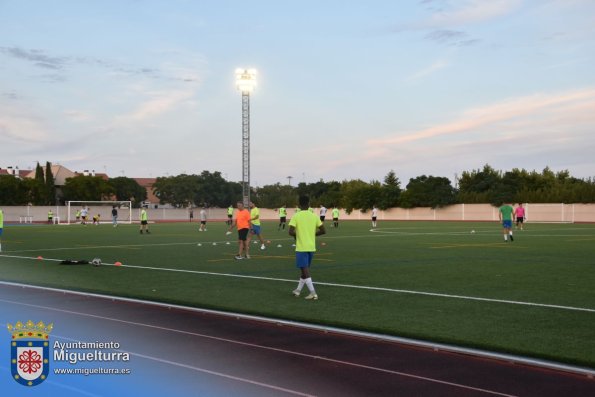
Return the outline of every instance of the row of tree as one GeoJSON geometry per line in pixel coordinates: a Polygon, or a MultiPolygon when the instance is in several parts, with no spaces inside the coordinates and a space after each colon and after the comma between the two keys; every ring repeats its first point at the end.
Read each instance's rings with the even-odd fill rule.
{"type": "Polygon", "coordinates": [[[113,200],[132,200],[134,206],[138,206],[147,199],[146,189],[139,185],[136,180],[125,177],[119,177],[106,180],[99,176],[90,176],[80,175],[66,180],[64,186],[56,186],[49,161],[44,170],[38,162],[34,178],[16,178],[11,175],[0,175],[0,205],[51,205],[62,204],[69,200],[88,201],[113,200]]]}
{"type": "MultiPolygon", "coordinates": [[[[504,172],[486,165],[481,169],[463,172],[454,187],[448,178],[423,175],[410,179],[404,190],[394,171],[390,171],[382,181],[365,182],[359,179],[354,180],[307,183],[301,183],[296,187],[279,183],[251,189],[251,199],[263,208],[277,208],[281,206],[296,206],[298,195],[309,194],[313,206],[337,206],[350,212],[355,209],[366,211],[375,206],[381,209],[396,207],[410,208],[417,207],[441,207],[459,203],[488,203],[499,205],[504,202],[575,203],[595,203],[595,180],[574,178],[567,170],[555,173],[548,166],[541,172],[516,169],[504,172]]],[[[8,175],[0,176],[0,205],[21,205],[28,204],[45,205],[72,200],[90,201],[99,200],[133,200],[133,205],[138,206],[147,199],[146,190],[133,179],[122,177],[105,180],[98,176],[78,176],[67,179],[64,186],[56,189],[51,171],[51,164],[47,162],[45,174],[38,163],[35,178],[22,180],[8,175]]],[[[198,175],[183,174],[157,178],[152,188],[162,204],[169,204],[175,207],[202,206],[225,207],[241,199],[242,187],[240,183],[226,181],[219,172],[204,171],[198,175]]]]}

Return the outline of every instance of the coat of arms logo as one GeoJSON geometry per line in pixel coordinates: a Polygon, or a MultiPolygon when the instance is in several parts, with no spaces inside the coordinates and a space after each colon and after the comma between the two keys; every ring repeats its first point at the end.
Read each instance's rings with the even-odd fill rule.
{"type": "Polygon", "coordinates": [[[46,325],[41,321],[36,324],[30,320],[23,324],[19,320],[15,325],[7,324],[8,330],[12,335],[11,342],[11,373],[14,380],[23,385],[28,386],[35,386],[46,380],[49,373],[49,335],[53,328],[53,324],[46,325]]]}

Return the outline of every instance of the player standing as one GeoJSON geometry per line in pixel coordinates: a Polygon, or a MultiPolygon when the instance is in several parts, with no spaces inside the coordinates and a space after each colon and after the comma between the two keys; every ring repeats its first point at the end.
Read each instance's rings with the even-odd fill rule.
{"type": "Polygon", "coordinates": [[[332,210],[333,223],[333,227],[338,228],[339,224],[339,210],[335,205],[334,208],[332,210]]]}
{"type": "Polygon", "coordinates": [[[520,230],[523,230],[523,225],[526,218],[525,213],[525,208],[524,208],[522,203],[518,203],[518,207],[515,210],[516,224],[516,228],[518,229],[520,224],[520,230]]]}
{"type": "Polygon", "coordinates": [[[508,204],[503,204],[499,209],[499,220],[502,222],[503,228],[504,241],[508,241],[508,237],[510,237],[510,242],[514,241],[513,235],[512,228],[513,215],[514,211],[512,206],[508,204]]]}
{"type": "Polygon", "coordinates": [[[373,227],[377,227],[377,220],[378,208],[374,205],[372,209],[372,225],[373,227]]]}
{"type": "Polygon", "coordinates": [[[84,207],[81,211],[81,224],[86,225],[88,214],[88,208],[84,207]]]}
{"type": "MultiPolygon", "coordinates": [[[[259,215],[260,213],[258,207],[256,207],[254,203],[250,201],[250,220],[252,225],[251,230],[251,234],[257,236],[261,244],[261,250],[264,250],[266,247],[263,238],[261,234],[261,224],[259,215]]],[[[250,241],[248,239],[248,244],[250,241]]]]}
{"type": "Polygon", "coordinates": [[[278,227],[278,231],[282,229],[285,229],[286,224],[287,214],[286,206],[284,205],[279,208],[279,212],[280,222],[278,227]]]}
{"type": "Polygon", "coordinates": [[[327,208],[322,205],[321,204],[319,211],[320,220],[323,222],[325,221],[326,211],[327,213],[327,208]]]}
{"type": "Polygon", "coordinates": [[[227,210],[227,215],[228,219],[226,222],[227,225],[230,226],[231,226],[233,221],[232,221],[234,209],[232,205],[230,205],[227,210]]]}
{"type": "Polygon", "coordinates": [[[140,224],[141,222],[140,229],[140,235],[141,233],[142,235],[144,230],[147,234],[151,234],[148,228],[148,217],[147,212],[145,208],[142,208],[140,214],[140,224]]]}
{"type": "Polygon", "coordinates": [[[235,257],[236,260],[246,259],[250,259],[249,250],[249,246],[248,235],[250,228],[250,213],[244,206],[243,202],[239,201],[237,204],[237,208],[235,221],[233,221],[228,230],[229,233],[233,227],[236,226],[238,233],[238,253],[235,257]]]}
{"type": "Polygon", "coordinates": [[[117,227],[118,212],[116,206],[113,206],[111,213],[112,215],[112,221],[113,227],[117,227]]]}
{"type": "Polygon", "coordinates": [[[322,235],[326,233],[323,223],[314,213],[307,211],[309,204],[309,196],[300,196],[299,201],[300,207],[304,210],[295,214],[292,218],[289,224],[289,235],[296,237],[296,267],[300,269],[300,277],[297,288],[292,292],[295,297],[299,297],[303,286],[306,285],[310,293],[306,297],[307,300],[317,300],[318,296],[315,290],[309,269],[312,263],[313,257],[316,250],[316,236],[322,235]]]}
{"type": "Polygon", "coordinates": [[[48,224],[52,224],[53,222],[53,213],[51,209],[48,212],[48,224]]]}
{"type": "Polygon", "coordinates": [[[200,223],[199,232],[206,231],[207,231],[206,226],[207,218],[206,207],[203,206],[199,213],[200,219],[200,223]]]}

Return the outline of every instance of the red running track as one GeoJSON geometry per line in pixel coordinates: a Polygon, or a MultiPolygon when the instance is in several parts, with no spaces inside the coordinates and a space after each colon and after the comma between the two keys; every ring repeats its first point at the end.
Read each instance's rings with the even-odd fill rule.
{"type": "Polygon", "coordinates": [[[591,374],[583,374],[510,363],[506,361],[444,351],[383,340],[308,328],[281,322],[261,321],[249,318],[105,297],[5,284],[0,284],[0,307],[5,321],[10,322],[15,315],[34,316],[43,315],[62,327],[57,339],[90,341],[111,339],[120,342],[122,351],[128,351],[144,364],[133,373],[135,377],[156,372],[172,374],[168,378],[152,379],[156,391],[158,383],[171,382],[181,386],[186,393],[212,383],[209,395],[248,396],[306,395],[329,396],[595,396],[595,381],[591,374]]]}

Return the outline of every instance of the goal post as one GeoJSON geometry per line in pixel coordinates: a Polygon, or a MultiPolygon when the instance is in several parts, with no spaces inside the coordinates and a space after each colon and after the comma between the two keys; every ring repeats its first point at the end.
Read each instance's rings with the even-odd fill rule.
{"type": "Polygon", "coordinates": [[[115,206],[118,212],[117,223],[132,224],[132,201],[67,201],[67,215],[65,223],[72,224],[77,222],[76,215],[77,211],[82,211],[85,207],[87,211],[88,222],[92,222],[93,216],[99,215],[99,223],[112,223],[112,210],[115,206]]]}

